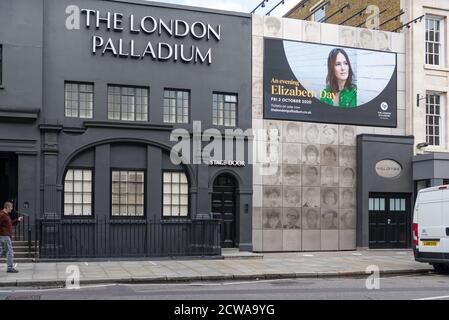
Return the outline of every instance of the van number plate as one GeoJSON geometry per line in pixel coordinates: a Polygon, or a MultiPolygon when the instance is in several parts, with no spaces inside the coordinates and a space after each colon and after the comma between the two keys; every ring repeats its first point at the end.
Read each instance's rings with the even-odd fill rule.
{"type": "Polygon", "coordinates": [[[434,247],[438,246],[438,241],[422,241],[422,245],[425,246],[429,246],[434,247]]]}

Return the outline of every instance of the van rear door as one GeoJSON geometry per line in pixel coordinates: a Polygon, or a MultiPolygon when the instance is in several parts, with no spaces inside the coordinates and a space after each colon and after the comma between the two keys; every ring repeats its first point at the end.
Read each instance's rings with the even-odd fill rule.
{"type": "Polygon", "coordinates": [[[437,190],[425,191],[420,194],[418,214],[418,224],[419,246],[419,252],[442,252],[441,243],[441,239],[446,235],[442,231],[443,190],[437,190]]]}
{"type": "Polygon", "coordinates": [[[442,234],[440,246],[442,250],[442,252],[449,253],[449,189],[447,189],[443,190],[442,214],[442,234]]]}

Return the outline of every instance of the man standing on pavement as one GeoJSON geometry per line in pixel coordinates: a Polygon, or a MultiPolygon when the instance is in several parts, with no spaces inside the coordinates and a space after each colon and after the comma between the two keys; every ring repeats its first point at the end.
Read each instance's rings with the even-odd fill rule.
{"type": "Polygon", "coordinates": [[[7,260],[7,273],[19,273],[14,267],[13,259],[14,257],[14,253],[11,239],[13,230],[12,226],[22,221],[22,216],[14,220],[11,219],[10,215],[13,210],[13,204],[7,200],[4,205],[3,210],[0,211],[0,256],[3,256],[3,254],[6,254],[7,260]]]}

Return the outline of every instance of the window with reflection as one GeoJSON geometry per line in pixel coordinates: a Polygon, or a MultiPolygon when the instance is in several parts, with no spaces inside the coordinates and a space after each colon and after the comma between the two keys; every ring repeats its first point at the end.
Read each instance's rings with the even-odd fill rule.
{"type": "Polygon", "coordinates": [[[140,121],[148,121],[148,110],[149,92],[148,88],[142,87],[133,87],[109,85],[108,88],[108,119],[111,120],[140,121]]]}
{"type": "Polygon", "coordinates": [[[232,126],[232,127],[236,126],[237,108],[237,95],[233,94],[227,94],[213,93],[213,124],[220,126],[232,126]]]}
{"type": "Polygon", "coordinates": [[[163,123],[189,123],[190,96],[190,92],[186,90],[178,90],[164,89],[163,115],[163,123]]]}
{"type": "Polygon", "coordinates": [[[144,181],[145,183],[144,171],[114,170],[112,172],[112,216],[117,217],[144,217],[144,181]]]}
{"type": "Polygon", "coordinates": [[[188,216],[188,209],[189,205],[188,200],[189,195],[188,190],[188,183],[186,175],[184,172],[176,172],[165,171],[163,174],[163,217],[184,217],[188,216]]]}
{"type": "Polygon", "coordinates": [[[64,216],[92,216],[92,170],[88,169],[69,169],[66,173],[64,181],[64,216]]]}
{"type": "Polygon", "coordinates": [[[85,83],[65,82],[65,117],[76,118],[93,118],[94,98],[94,85],[90,83],[85,83]]]}

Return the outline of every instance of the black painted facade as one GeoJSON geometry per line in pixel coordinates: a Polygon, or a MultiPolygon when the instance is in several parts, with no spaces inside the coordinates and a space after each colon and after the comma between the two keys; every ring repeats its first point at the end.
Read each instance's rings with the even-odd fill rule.
{"type": "MultiPolygon", "coordinates": [[[[127,216],[127,226],[165,219],[162,215],[162,171],[185,171],[189,185],[189,214],[181,223],[212,217],[212,197],[215,179],[224,172],[235,178],[235,232],[232,246],[245,250],[252,250],[252,168],[247,157],[245,167],[211,166],[207,164],[173,164],[170,158],[170,149],[176,142],[170,140],[171,130],[178,128],[186,129],[193,136],[193,121],[201,121],[201,129],[215,128],[224,133],[224,127],[212,125],[212,97],[214,92],[235,94],[238,98],[237,127],[244,131],[251,127],[251,19],[248,15],[140,1],[98,1],[39,0],[19,1],[8,0],[0,2],[0,43],[3,47],[3,82],[0,88],[0,154],[17,166],[14,186],[3,200],[15,198],[17,210],[36,218],[59,220],[71,220],[64,213],[64,176],[69,168],[87,168],[93,171],[93,185],[92,216],[85,221],[100,219],[111,222],[116,218],[111,215],[111,170],[116,169],[145,171],[145,216],[134,219],[127,216]],[[121,38],[124,44],[134,40],[136,48],[150,41],[155,45],[160,42],[200,48],[203,55],[211,48],[211,61],[188,62],[154,59],[150,53],[144,59],[114,55],[113,50],[92,52],[92,42],[95,36],[112,40],[117,46],[121,38]],[[143,86],[149,90],[148,121],[108,120],[108,85],[143,86]],[[170,36],[162,30],[161,35],[132,32],[127,24],[131,15],[140,19],[148,15],[166,21],[179,19],[191,24],[198,21],[215,26],[220,25],[220,39],[211,34],[199,40],[191,35],[183,37],[170,36]],[[65,117],[65,82],[84,82],[93,84],[94,105],[92,118],[86,119],[65,117]],[[190,90],[189,122],[185,124],[163,123],[164,88],[190,90]],[[109,29],[104,19],[98,27],[86,28],[86,13],[80,15],[80,28],[71,29],[66,26],[71,12],[66,9],[74,4],[81,9],[99,10],[103,19],[109,12],[122,14],[124,31],[109,29]]],[[[130,53],[130,47],[121,51],[130,53]]]]}
{"type": "Polygon", "coordinates": [[[357,247],[372,248],[411,248],[412,216],[414,203],[413,174],[413,167],[412,163],[414,136],[391,136],[383,135],[363,134],[357,136],[357,211],[358,215],[357,224],[357,247]],[[379,173],[376,168],[384,160],[397,164],[401,168],[393,175],[379,173]],[[377,208],[373,208],[373,201],[378,199],[384,202],[377,208]],[[399,210],[395,209],[396,199],[400,200],[399,210]]]}

